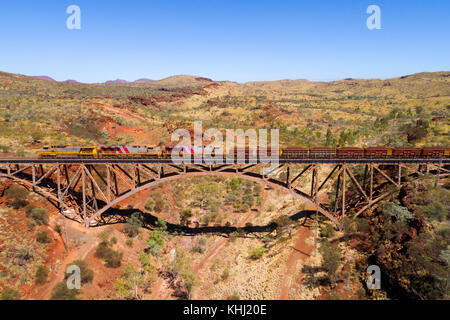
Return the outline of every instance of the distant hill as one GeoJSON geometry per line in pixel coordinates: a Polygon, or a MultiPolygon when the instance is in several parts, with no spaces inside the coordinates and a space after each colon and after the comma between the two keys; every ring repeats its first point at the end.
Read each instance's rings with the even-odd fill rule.
{"type": "Polygon", "coordinates": [[[155,80],[150,79],[146,78],[142,78],[134,81],[135,82],[154,82],[155,80]]]}
{"type": "Polygon", "coordinates": [[[115,79],[117,80],[111,80],[104,82],[107,84],[121,84],[128,83],[128,81],[120,79],[115,79]]]}
{"type": "Polygon", "coordinates": [[[55,82],[57,81],[52,78],[48,76],[33,76],[33,78],[41,80],[51,81],[55,81],[55,82]]]}

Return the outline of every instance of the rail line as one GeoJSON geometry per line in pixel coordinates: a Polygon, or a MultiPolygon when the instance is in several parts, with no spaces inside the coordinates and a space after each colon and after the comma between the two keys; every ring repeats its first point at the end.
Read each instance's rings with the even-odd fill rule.
{"type": "MultiPolygon", "coordinates": [[[[216,160],[204,159],[200,164],[193,161],[189,162],[178,161],[170,159],[78,159],[50,159],[28,158],[9,158],[5,159],[0,159],[0,163],[5,164],[147,164],[175,164],[179,165],[186,164],[226,165],[229,164],[270,164],[273,159],[247,159],[244,161],[235,160],[231,162],[223,161],[219,162],[216,160]]],[[[450,158],[363,158],[304,158],[300,159],[279,159],[277,162],[281,164],[307,164],[311,163],[318,164],[368,164],[372,163],[389,165],[402,163],[409,164],[427,164],[425,163],[446,165],[450,164],[450,158]]]]}

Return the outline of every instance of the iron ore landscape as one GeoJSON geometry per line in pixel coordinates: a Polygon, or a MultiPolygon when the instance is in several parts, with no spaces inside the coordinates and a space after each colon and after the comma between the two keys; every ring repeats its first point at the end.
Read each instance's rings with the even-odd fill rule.
{"type": "Polygon", "coordinates": [[[450,71],[411,74],[391,79],[349,79],[327,82],[292,80],[250,82],[216,81],[200,76],[181,75],[159,80],[141,79],[134,82],[116,80],[87,85],[73,80],[58,82],[46,76],[35,77],[0,72],[0,295],[3,300],[20,299],[140,299],[144,300],[201,299],[297,300],[309,299],[449,299],[450,229],[450,162],[449,153],[450,71]],[[173,131],[182,128],[194,133],[194,123],[200,121],[204,130],[251,129],[279,129],[280,163],[274,170],[264,172],[262,163],[202,164],[178,164],[170,161],[173,131]],[[68,267],[76,265],[81,271],[81,288],[68,289],[68,267]],[[381,286],[374,291],[370,284],[369,266],[378,266],[382,277],[381,286]],[[149,156],[127,157],[142,145],[149,156]]]}

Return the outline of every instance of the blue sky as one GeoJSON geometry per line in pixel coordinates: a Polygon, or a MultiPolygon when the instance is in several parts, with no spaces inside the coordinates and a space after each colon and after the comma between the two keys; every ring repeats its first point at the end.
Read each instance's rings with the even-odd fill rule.
{"type": "Polygon", "coordinates": [[[160,79],[171,75],[184,74],[200,75],[218,80],[231,80],[240,82],[260,80],[297,79],[301,78],[326,81],[347,78],[386,78],[419,72],[450,70],[450,1],[424,0],[317,1],[217,0],[154,1],[122,0],[97,1],[91,0],[0,0],[0,71],[31,75],[47,75],[59,80],[74,79],[84,82],[99,82],[119,78],[131,81],[141,78],[160,79]],[[366,26],[367,15],[366,8],[373,3],[381,8],[381,30],[369,30],[366,26]],[[67,7],[74,4],[81,8],[81,30],[70,30],[66,28],[67,7]]]}

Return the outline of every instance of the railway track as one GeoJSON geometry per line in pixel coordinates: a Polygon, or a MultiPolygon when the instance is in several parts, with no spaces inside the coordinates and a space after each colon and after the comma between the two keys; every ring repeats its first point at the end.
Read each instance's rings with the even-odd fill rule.
{"type": "MultiPolygon", "coordinates": [[[[288,159],[278,159],[279,164],[367,164],[371,163],[382,164],[396,164],[400,163],[413,164],[424,164],[429,163],[446,165],[450,165],[450,158],[391,158],[310,158],[288,159]]],[[[125,159],[121,158],[113,159],[112,158],[106,159],[52,159],[27,158],[6,158],[0,159],[0,163],[5,164],[140,164],[144,163],[153,164],[184,164],[184,162],[170,159],[125,159]]],[[[201,163],[196,163],[193,161],[185,164],[201,164],[205,165],[232,164],[268,164],[273,163],[273,159],[268,158],[266,159],[247,159],[244,161],[235,160],[229,164],[226,160],[219,164],[212,159],[203,159],[201,163]]]]}

